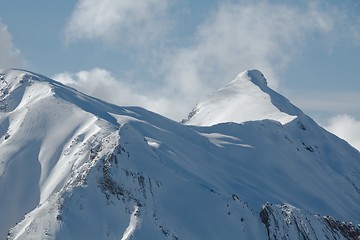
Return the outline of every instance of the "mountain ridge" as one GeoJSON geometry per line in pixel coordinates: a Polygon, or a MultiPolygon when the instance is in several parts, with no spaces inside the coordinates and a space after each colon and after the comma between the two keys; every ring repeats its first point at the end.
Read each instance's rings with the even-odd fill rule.
{"type": "MultiPolygon", "coordinates": [[[[359,234],[359,226],[348,222],[360,223],[358,204],[360,193],[360,153],[344,141],[326,131],[294,106],[293,110],[298,116],[283,124],[276,120],[263,119],[241,122],[220,122],[211,126],[195,126],[179,124],[162,116],[138,107],[120,107],[95,99],[38,74],[16,70],[10,70],[0,76],[12,86],[2,86],[0,100],[8,104],[0,113],[0,211],[9,217],[0,219],[0,238],[17,239],[129,239],[133,236],[139,239],[217,239],[222,237],[252,239],[279,239],[310,238],[355,239],[359,234]]],[[[280,103],[287,103],[281,95],[280,103]]]]}

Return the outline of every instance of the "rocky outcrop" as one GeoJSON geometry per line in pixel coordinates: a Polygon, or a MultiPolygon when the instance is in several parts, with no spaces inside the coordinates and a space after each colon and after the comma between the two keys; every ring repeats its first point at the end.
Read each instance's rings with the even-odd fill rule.
{"type": "Polygon", "coordinates": [[[317,239],[341,239],[356,240],[360,239],[360,227],[349,223],[341,222],[333,217],[315,215],[286,204],[280,205],[273,205],[268,203],[263,205],[259,214],[260,218],[266,229],[269,240],[286,239],[300,239],[304,240],[317,239]]]}

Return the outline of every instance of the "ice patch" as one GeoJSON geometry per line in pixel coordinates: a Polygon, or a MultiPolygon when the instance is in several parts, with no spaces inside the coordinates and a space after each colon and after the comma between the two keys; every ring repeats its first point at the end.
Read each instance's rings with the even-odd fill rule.
{"type": "Polygon", "coordinates": [[[150,138],[146,138],[146,141],[149,146],[155,148],[159,148],[160,147],[160,143],[156,141],[155,140],[150,138]]]}
{"type": "Polygon", "coordinates": [[[121,240],[129,240],[134,233],[137,228],[138,227],[140,223],[139,214],[139,208],[138,206],[134,206],[134,210],[132,214],[131,215],[129,224],[122,236],[121,240]]]}

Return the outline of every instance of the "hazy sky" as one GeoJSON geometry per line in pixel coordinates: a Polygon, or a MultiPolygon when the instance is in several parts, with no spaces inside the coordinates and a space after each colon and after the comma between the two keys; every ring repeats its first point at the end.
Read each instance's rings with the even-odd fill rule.
{"type": "Polygon", "coordinates": [[[258,69],[263,72],[270,86],[287,97],[304,111],[329,129],[346,134],[355,139],[360,139],[360,0],[317,0],[309,1],[281,0],[256,1],[206,0],[149,0],[139,1],[130,0],[26,1],[14,0],[1,2],[0,19],[0,68],[20,67],[47,75],[89,94],[120,105],[139,105],[177,120],[185,118],[198,101],[235,78],[238,73],[247,69],[258,69]],[[340,128],[345,123],[349,129],[340,128]]]}

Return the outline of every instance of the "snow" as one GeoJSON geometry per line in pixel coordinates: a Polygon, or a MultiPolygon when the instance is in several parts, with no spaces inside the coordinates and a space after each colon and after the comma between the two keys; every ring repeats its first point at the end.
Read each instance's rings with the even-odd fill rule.
{"type": "Polygon", "coordinates": [[[138,215],[139,207],[135,205],[133,213],[131,215],[129,224],[124,233],[121,239],[122,240],[129,240],[132,236],[134,233],[140,222],[138,215]]]}
{"type": "Polygon", "coordinates": [[[256,70],[249,70],[239,74],[234,80],[224,87],[220,89],[198,104],[190,115],[186,122],[187,125],[209,126],[226,122],[234,122],[241,123],[247,121],[270,119],[281,122],[283,124],[290,122],[295,118],[294,111],[286,111],[283,106],[288,106],[290,104],[287,99],[281,97],[269,88],[268,88],[266,80],[262,74],[256,70]]]}
{"type": "Polygon", "coordinates": [[[160,147],[160,143],[153,139],[149,138],[145,138],[147,142],[148,145],[154,148],[159,148],[160,147]]]}
{"type": "Polygon", "coordinates": [[[360,153],[344,141],[320,127],[285,98],[270,89],[259,71],[247,71],[210,98],[187,123],[196,125],[183,125],[138,107],[119,107],[85,95],[41,75],[20,70],[7,70],[3,75],[7,84],[1,85],[8,90],[2,99],[10,104],[0,112],[0,211],[1,215],[0,222],[0,239],[4,239],[9,232],[8,239],[227,239],[269,239],[268,232],[272,232],[279,239],[293,239],[303,232],[314,238],[320,239],[337,234],[341,240],[342,233],[326,225],[330,222],[320,216],[329,215],[341,221],[359,223],[360,210],[358,204],[360,193],[360,153]],[[247,103],[261,111],[255,113],[245,106],[232,114],[229,108],[224,116],[220,110],[227,97],[237,106],[247,103]],[[268,228],[259,215],[265,208],[272,212],[275,219],[268,219],[268,228]],[[218,115],[211,111],[205,115],[206,110],[220,111],[218,115]]]}

